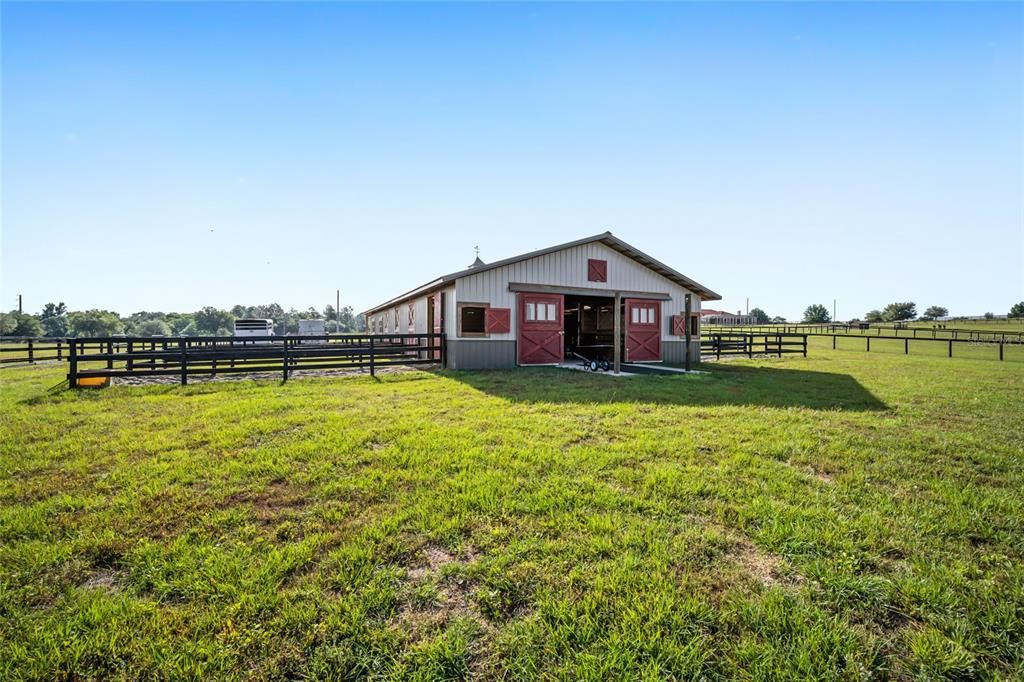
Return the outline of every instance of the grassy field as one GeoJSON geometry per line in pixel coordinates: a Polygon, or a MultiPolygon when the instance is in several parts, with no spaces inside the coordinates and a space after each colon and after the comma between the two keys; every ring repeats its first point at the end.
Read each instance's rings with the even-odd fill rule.
{"type": "Polygon", "coordinates": [[[726,362],[695,376],[618,378],[545,369],[484,373],[410,373],[370,377],[62,391],[62,366],[5,368],[0,376],[0,678],[327,678],[818,679],[1011,679],[1024,677],[1024,369],[1021,363],[831,348],[821,344],[808,357],[726,362]]]}

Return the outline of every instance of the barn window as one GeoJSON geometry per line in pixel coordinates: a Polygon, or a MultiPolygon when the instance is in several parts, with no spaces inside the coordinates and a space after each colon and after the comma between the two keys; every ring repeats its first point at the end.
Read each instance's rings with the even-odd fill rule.
{"type": "Polygon", "coordinates": [[[557,314],[557,306],[553,303],[542,303],[526,302],[526,321],[555,321],[557,314]]]}
{"type": "Polygon", "coordinates": [[[599,259],[588,259],[588,280],[596,282],[607,282],[607,261],[599,259]]]}
{"type": "Polygon", "coordinates": [[[654,306],[644,305],[634,305],[631,309],[631,323],[635,325],[653,325],[657,323],[656,312],[654,306]]]}
{"type": "Polygon", "coordinates": [[[488,306],[485,304],[459,304],[459,323],[458,336],[487,336],[486,321],[488,306]]]}
{"type": "Polygon", "coordinates": [[[408,329],[409,333],[414,333],[415,311],[415,304],[411,302],[408,306],[408,329]]]}
{"type": "Polygon", "coordinates": [[[699,315],[691,315],[690,322],[690,330],[691,336],[695,337],[699,335],[699,315]]]}

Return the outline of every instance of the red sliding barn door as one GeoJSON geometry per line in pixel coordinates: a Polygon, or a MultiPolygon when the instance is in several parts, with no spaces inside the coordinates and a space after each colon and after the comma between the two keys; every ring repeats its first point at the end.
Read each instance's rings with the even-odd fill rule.
{"type": "Polygon", "coordinates": [[[626,331],[626,352],[625,357],[627,362],[648,361],[661,360],[660,349],[661,334],[660,321],[661,301],[642,299],[625,299],[626,331]]]}
{"type": "Polygon", "coordinates": [[[563,361],[563,295],[520,293],[518,297],[518,364],[557,364],[563,361]]]}

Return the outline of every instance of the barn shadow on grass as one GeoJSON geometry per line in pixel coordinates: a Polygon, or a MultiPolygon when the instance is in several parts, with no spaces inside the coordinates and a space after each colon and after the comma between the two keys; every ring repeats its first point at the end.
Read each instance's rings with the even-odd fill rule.
{"type": "Polygon", "coordinates": [[[796,407],[816,410],[883,411],[889,408],[851,376],[844,374],[767,367],[704,365],[706,373],[674,376],[652,375],[622,377],[552,368],[522,368],[500,371],[459,371],[443,372],[446,376],[487,394],[516,402],[535,403],[567,403],[598,404],[631,402],[653,404],[701,406],[758,406],[778,408],[796,407]]]}

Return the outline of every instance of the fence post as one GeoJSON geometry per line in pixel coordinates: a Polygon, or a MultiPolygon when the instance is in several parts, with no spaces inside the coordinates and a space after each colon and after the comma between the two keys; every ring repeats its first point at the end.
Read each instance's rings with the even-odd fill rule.
{"type": "Polygon", "coordinates": [[[180,356],[179,360],[180,364],[180,382],[182,386],[187,385],[187,352],[186,341],[183,339],[179,339],[179,348],[180,356]]]}
{"type": "Polygon", "coordinates": [[[807,345],[808,335],[805,334],[803,337],[803,357],[807,357],[807,345]]]}
{"type": "Polygon", "coordinates": [[[369,348],[370,362],[370,371],[371,377],[375,377],[375,365],[374,342],[374,337],[370,336],[369,348]]]}
{"type": "Polygon", "coordinates": [[[1003,342],[1004,341],[1000,340],[999,345],[999,361],[1003,361],[1004,357],[1003,342]]]}
{"type": "Polygon", "coordinates": [[[447,359],[447,352],[446,333],[442,332],[440,336],[441,348],[441,364],[442,368],[446,369],[448,364],[447,359]]]}
{"type": "Polygon", "coordinates": [[[57,343],[57,357],[58,361],[62,360],[63,359],[62,352],[62,340],[58,338],[57,343]]]}
{"type": "Polygon", "coordinates": [[[134,362],[132,357],[133,349],[134,345],[132,341],[127,341],[127,349],[128,357],[126,361],[126,366],[128,371],[132,371],[134,368],[134,362]]]}
{"type": "Polygon", "coordinates": [[[834,334],[832,337],[832,344],[833,350],[836,350],[837,346],[836,345],[837,342],[836,341],[837,338],[834,334]]]}
{"type": "Polygon", "coordinates": [[[69,368],[68,379],[70,388],[77,388],[77,360],[75,340],[69,338],[69,368]]]}
{"type": "Polygon", "coordinates": [[[905,339],[905,354],[909,354],[909,339],[905,339]]]}
{"type": "Polygon", "coordinates": [[[283,338],[283,382],[286,382],[288,378],[288,364],[289,360],[288,353],[288,348],[289,344],[287,338],[283,338]]]}
{"type": "Polygon", "coordinates": [[[953,354],[953,341],[949,339],[948,346],[948,357],[952,358],[953,354]]]}
{"type": "Polygon", "coordinates": [[[866,339],[867,345],[867,349],[866,347],[867,352],[870,352],[870,337],[869,335],[866,339]]]}
{"type": "Polygon", "coordinates": [[[721,334],[718,334],[716,338],[716,360],[720,360],[721,354],[721,334]]]}
{"type": "Polygon", "coordinates": [[[33,340],[31,337],[28,341],[28,360],[29,364],[34,364],[33,340]]]}
{"type": "Polygon", "coordinates": [[[113,369],[113,360],[112,356],[113,352],[113,343],[110,341],[108,341],[106,350],[107,352],[107,369],[113,369]]]}

